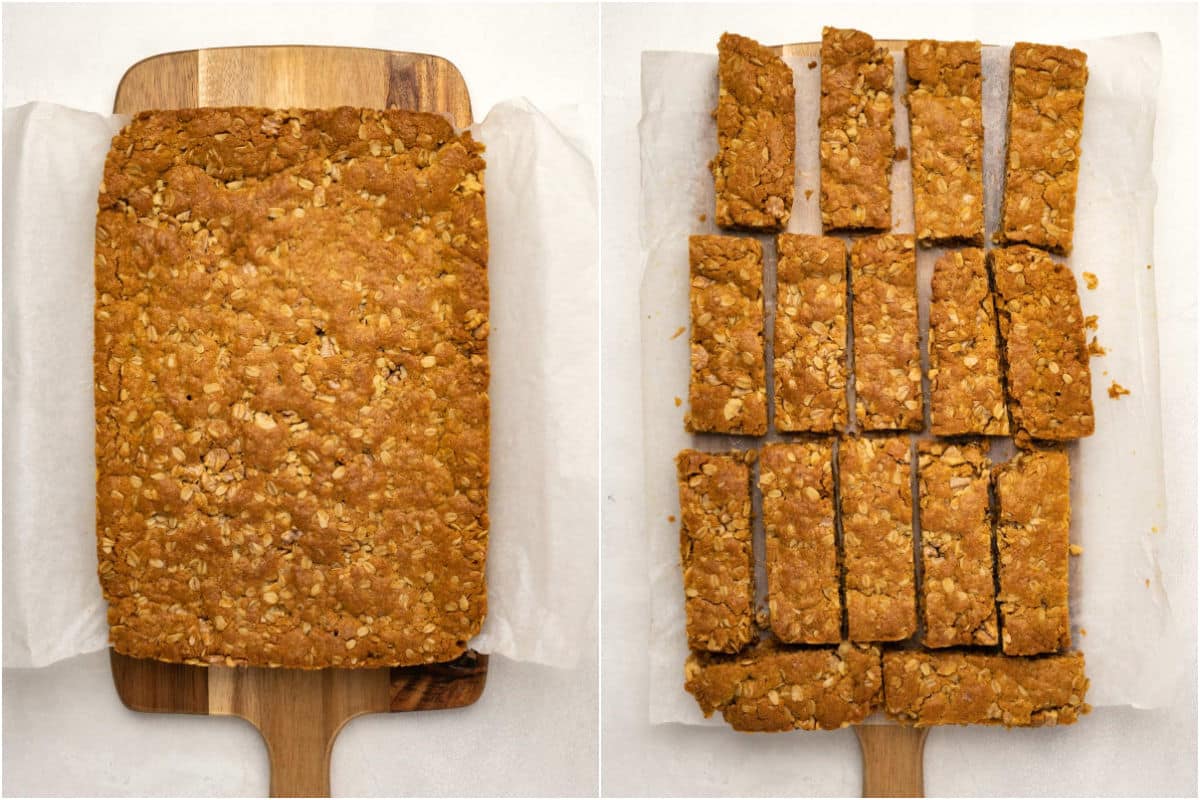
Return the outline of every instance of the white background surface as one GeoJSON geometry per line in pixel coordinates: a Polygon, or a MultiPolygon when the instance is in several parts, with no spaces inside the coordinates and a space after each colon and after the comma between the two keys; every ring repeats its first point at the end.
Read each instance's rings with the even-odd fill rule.
{"type": "MultiPolygon", "coordinates": [[[[135,61],[165,51],[238,44],[327,44],[421,51],[445,56],[457,64],[468,83],[477,120],[500,100],[524,95],[545,112],[595,161],[599,107],[596,98],[596,8],[592,6],[512,7],[291,6],[4,6],[4,106],[40,99],[91,111],[110,112],[118,79],[135,61]]],[[[331,760],[334,795],[594,795],[597,785],[596,652],[585,654],[581,668],[565,672],[492,658],[487,690],[477,705],[457,711],[369,716],[353,721],[338,738],[331,760]]],[[[266,751],[254,729],[235,719],[136,714],[123,708],[113,691],[106,653],[100,652],[38,670],[4,670],[4,795],[264,795],[267,790],[266,751]]]]}
{"type": "MultiPolygon", "coordinates": [[[[778,6],[605,7],[602,24],[604,114],[602,139],[603,301],[603,587],[610,587],[629,574],[647,575],[647,544],[644,537],[641,432],[635,422],[641,415],[640,366],[628,354],[640,352],[638,311],[641,262],[638,234],[639,57],[643,50],[713,51],[720,32],[729,29],[772,44],[818,39],[823,24],[861,28],[880,38],[977,38],[991,42],[1026,40],[1054,42],[1152,30],[1162,38],[1164,62],[1156,143],[1156,177],[1158,181],[1156,277],[1169,526],[1161,546],[1164,580],[1181,628],[1195,653],[1196,495],[1196,345],[1194,87],[1194,7],[904,6],[778,6]]],[[[648,725],[649,579],[641,592],[603,594],[603,783],[605,794],[746,795],[855,795],[862,789],[859,755],[852,732],[745,737],[724,729],[648,725]]],[[[1176,706],[1163,710],[1102,709],[1070,728],[1014,731],[974,728],[938,729],[930,733],[925,754],[926,791],[931,795],[1194,795],[1196,791],[1196,666],[1193,658],[1179,687],[1176,706]]]]}

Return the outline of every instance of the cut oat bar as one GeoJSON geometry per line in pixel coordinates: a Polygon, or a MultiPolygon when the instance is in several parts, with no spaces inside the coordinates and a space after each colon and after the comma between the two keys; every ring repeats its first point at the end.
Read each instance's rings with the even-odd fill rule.
{"type": "Polygon", "coordinates": [[[750,435],[764,435],[767,430],[764,342],[763,338],[762,247],[755,239],[706,235],[690,237],[691,375],[689,389],[689,411],[685,420],[688,431],[750,435]]]}
{"type": "Polygon", "coordinates": [[[851,248],[851,286],[853,299],[854,363],[856,398],[856,416],[859,427],[864,431],[919,430],[923,427],[923,417],[915,255],[913,237],[905,234],[884,234],[856,240],[851,248]]]}
{"type": "Polygon", "coordinates": [[[1009,422],[1004,392],[994,304],[983,252],[977,248],[949,251],[936,262],[933,273],[929,328],[931,431],[938,436],[976,435],[1004,436],[1009,434],[1009,422]]]}
{"type": "Polygon", "coordinates": [[[716,113],[719,151],[710,166],[715,180],[716,222],[721,227],[766,230],[783,230],[789,220],[794,199],[795,103],[792,71],[780,57],[754,40],[725,32],[718,43],[719,98],[716,113]]]}
{"type": "Polygon", "coordinates": [[[918,445],[919,502],[923,573],[920,597],[924,631],[922,642],[926,647],[941,648],[959,645],[996,645],[998,641],[991,521],[989,511],[990,465],[985,444],[976,442],[921,441],[918,445]]]}
{"type": "Polygon", "coordinates": [[[849,628],[849,638],[854,641],[897,641],[911,636],[916,629],[910,444],[907,436],[881,437],[851,437],[841,440],[838,451],[841,517],[843,536],[845,599],[849,628]]]}
{"type": "Polygon", "coordinates": [[[780,234],[777,239],[777,297],[774,334],[775,429],[784,432],[814,432],[825,433],[844,430],[848,422],[846,341],[847,333],[846,255],[844,243],[838,238],[791,234],[780,234]]]}
{"type": "Polygon", "coordinates": [[[905,49],[908,78],[907,103],[909,107],[912,151],[911,157],[915,223],[917,241],[925,246],[958,242],[979,245],[983,244],[983,143],[981,49],[980,42],[950,42],[919,40],[910,42],[905,49]]]}
{"type": "Polygon", "coordinates": [[[1000,225],[997,235],[998,242],[1031,244],[1061,254],[1069,254],[1072,246],[1085,92],[1088,75],[1086,54],[1081,51],[1060,47],[1017,42],[1011,51],[1007,157],[1000,225]]]}
{"type": "Polygon", "coordinates": [[[1036,248],[1020,245],[988,251],[996,292],[996,303],[1006,372],[1009,410],[1014,428],[1035,439],[1065,441],[1090,435],[1095,431],[1088,350],[1084,333],[1084,322],[1076,282],[1070,269],[1036,248]]]}
{"type": "Polygon", "coordinates": [[[113,140],[100,189],[96,227],[95,382],[98,565],[114,649],[126,655],[170,662],[310,668],[390,667],[451,660],[462,653],[485,619],[489,462],[487,231],[481,145],[435,114],[361,109],[283,110],[238,107],[139,113],[113,140]]]}
{"type": "Polygon", "coordinates": [[[841,603],[839,593],[839,571],[835,529],[834,487],[832,467],[834,455],[833,439],[766,445],[761,452],[759,484],[762,495],[762,511],[765,534],[769,609],[771,629],[782,642],[802,644],[837,643],[841,637],[841,603]]]}
{"type": "Polygon", "coordinates": [[[882,704],[882,681],[881,654],[878,647],[843,642],[838,647],[794,649],[781,646],[768,639],[740,656],[717,656],[706,653],[691,653],[685,665],[685,687],[696,699],[706,718],[718,710],[733,729],[744,732],[777,732],[795,730],[834,730],[861,722],[882,704]]]}
{"type": "Polygon", "coordinates": [[[1089,683],[1085,673],[1084,655],[1077,652],[1038,658],[1021,658],[961,652],[888,651],[882,657],[886,713],[904,724],[920,727],[959,724],[1002,725],[1006,727],[1034,727],[1072,724],[1091,710],[1084,700],[1089,683]]]}
{"type": "Polygon", "coordinates": [[[686,625],[689,646],[695,650],[735,653],[755,639],[754,608],[755,595],[751,524],[750,471],[746,454],[713,454],[684,449],[676,458],[681,516],[680,542],[685,594],[686,625]]]}
{"type": "Polygon", "coordinates": [[[892,226],[890,180],[894,155],[893,56],[883,47],[877,47],[873,38],[861,31],[825,27],[823,31],[821,50],[820,155],[820,203],[823,231],[828,232],[847,230],[887,230],[892,226]]]}
{"type": "Polygon", "coordinates": [[[1060,651],[1071,645],[1068,592],[1069,575],[1070,473],[1068,455],[1059,451],[1026,451],[995,467],[993,477],[997,502],[996,530],[1002,651],[1010,655],[1030,655],[1060,651]]]}

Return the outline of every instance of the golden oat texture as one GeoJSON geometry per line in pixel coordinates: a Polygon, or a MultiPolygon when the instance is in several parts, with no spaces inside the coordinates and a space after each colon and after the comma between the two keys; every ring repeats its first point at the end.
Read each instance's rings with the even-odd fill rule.
{"type": "Polygon", "coordinates": [[[480,145],[433,114],[342,108],[325,111],[213,108],[139,113],[114,139],[105,166],[96,227],[95,386],[99,571],[115,650],[128,655],[174,662],[304,668],[393,666],[445,661],[460,655],[484,619],[489,453],[487,236],[480,145]]]}

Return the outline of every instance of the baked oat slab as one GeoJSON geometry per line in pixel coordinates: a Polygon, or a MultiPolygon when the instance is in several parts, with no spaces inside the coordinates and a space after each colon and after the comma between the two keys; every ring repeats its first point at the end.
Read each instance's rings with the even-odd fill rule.
{"type": "Polygon", "coordinates": [[[177,662],[298,667],[379,667],[444,661],[459,656],[484,619],[489,452],[487,235],[480,145],[436,115],[348,108],[320,111],[224,108],[141,113],[115,137],[106,164],[96,228],[95,383],[99,568],[114,648],[127,655],[177,662]]]}
{"type": "Polygon", "coordinates": [[[846,253],[844,244],[838,238],[781,233],[777,238],[777,297],[774,331],[774,388],[775,428],[782,432],[831,432],[844,430],[848,422],[846,341],[847,331],[846,253]]]}
{"type": "Polygon", "coordinates": [[[955,242],[982,245],[984,228],[983,209],[983,140],[981,46],[979,42],[953,42],[919,40],[908,43],[905,51],[908,80],[907,104],[909,108],[912,149],[911,160],[917,242],[925,246],[955,242]]]}
{"type": "Polygon", "coordinates": [[[938,648],[959,645],[994,645],[998,643],[992,533],[989,509],[990,465],[985,445],[978,442],[923,441],[918,443],[918,480],[923,574],[920,597],[921,614],[924,625],[923,645],[938,648]]]}
{"type": "Polygon", "coordinates": [[[894,155],[893,102],[894,63],[892,55],[883,47],[877,47],[873,38],[859,30],[827,28],[823,30],[821,49],[821,95],[819,121],[820,187],[820,206],[823,230],[829,232],[848,230],[888,230],[891,226],[891,203],[890,180],[894,155]]]}
{"type": "Polygon", "coordinates": [[[716,111],[718,151],[710,166],[715,181],[716,221],[720,227],[774,230],[786,229],[794,199],[795,103],[792,71],[780,57],[754,40],[726,32],[718,43],[719,100],[716,111]]]}
{"type": "Polygon", "coordinates": [[[837,643],[841,637],[842,606],[839,589],[840,572],[836,540],[833,473],[834,439],[764,445],[761,454],[759,484],[762,495],[762,517],[765,532],[769,614],[772,631],[782,642],[812,644],[837,643]]]}
{"type": "Polygon", "coordinates": [[[733,729],[744,732],[777,732],[795,730],[834,730],[864,721],[882,703],[881,653],[877,647],[843,642],[836,647],[792,649],[767,640],[738,656],[718,656],[706,653],[691,653],[685,665],[685,687],[696,699],[706,717],[718,710],[733,729]]]}
{"type": "Polygon", "coordinates": [[[888,651],[882,657],[886,714],[905,724],[916,726],[981,724],[1011,727],[1034,727],[1072,724],[1091,710],[1084,700],[1089,684],[1085,674],[1083,654],[1078,652],[1039,658],[1021,658],[954,651],[932,653],[917,651],[888,651]]]}

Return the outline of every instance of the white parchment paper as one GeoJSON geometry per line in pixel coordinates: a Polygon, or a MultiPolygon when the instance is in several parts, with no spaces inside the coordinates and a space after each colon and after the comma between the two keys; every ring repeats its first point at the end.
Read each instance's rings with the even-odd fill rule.
{"type": "MultiPolygon", "coordinates": [[[[1155,544],[1165,530],[1158,357],[1153,278],[1153,134],[1160,56],[1157,36],[1135,35],[1073,44],[1089,53],[1090,77],[1086,98],[1074,252],[1067,261],[1078,281],[1084,314],[1099,316],[1098,340],[1109,352],[1092,360],[1096,434],[1071,446],[1073,513],[1071,539],[1085,548],[1070,568],[1073,645],[1085,653],[1091,685],[1088,700],[1095,706],[1159,707],[1170,701],[1190,649],[1177,635],[1159,573],[1155,544]],[[1132,392],[1117,401],[1106,391],[1114,379],[1132,392]],[[1083,270],[1099,276],[1098,288],[1086,290],[1083,270]]],[[[643,278],[641,292],[647,510],[646,531],[651,563],[650,722],[723,725],[718,718],[706,722],[683,686],[683,664],[687,654],[678,537],[679,508],[673,458],[684,447],[718,450],[753,447],[756,439],[687,433],[683,429],[688,380],[688,234],[720,232],[713,222],[713,182],[706,165],[715,152],[716,56],[709,54],[650,52],[643,54],[641,140],[643,278]]],[[[789,232],[820,233],[817,125],[820,76],[813,57],[787,59],[794,72],[797,104],[797,190],[789,232]]],[[[988,236],[995,230],[1001,189],[1008,78],[1008,46],[984,49],[985,193],[988,236]]],[[[912,232],[911,165],[897,160],[892,177],[894,231],[912,232]]],[[[943,250],[918,250],[918,278],[923,355],[932,266],[943,250]]],[[[909,146],[903,51],[896,54],[896,145],[909,146]]],[[[760,235],[764,248],[768,371],[774,307],[774,242],[760,235]]],[[[755,545],[761,573],[762,531],[756,522],[755,545]]],[[[1004,459],[1012,449],[1001,444],[992,455],[1004,459]]]]}
{"type": "MultiPolygon", "coordinates": [[[[597,273],[595,181],[591,164],[536,108],[521,100],[498,104],[473,131],[487,145],[487,207],[490,231],[492,452],[491,523],[488,564],[489,614],[473,648],[518,660],[565,668],[575,666],[587,635],[594,635],[595,592],[578,590],[595,584],[597,379],[595,286],[597,273]]],[[[4,111],[4,367],[3,532],[4,666],[34,667],[107,646],[105,607],[96,578],[92,385],[92,254],[97,192],[109,141],[124,119],[38,103],[4,111]]]]}

